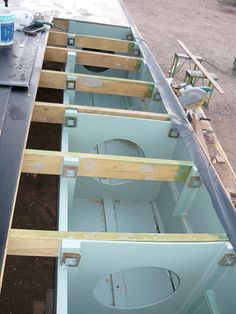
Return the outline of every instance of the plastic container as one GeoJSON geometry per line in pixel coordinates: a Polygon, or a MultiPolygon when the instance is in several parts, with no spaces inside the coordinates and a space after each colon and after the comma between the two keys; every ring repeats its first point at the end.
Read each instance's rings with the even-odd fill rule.
{"type": "Polygon", "coordinates": [[[8,46],[13,44],[14,42],[14,30],[15,18],[15,14],[12,13],[7,10],[0,10],[0,47],[3,46],[8,46]]]}

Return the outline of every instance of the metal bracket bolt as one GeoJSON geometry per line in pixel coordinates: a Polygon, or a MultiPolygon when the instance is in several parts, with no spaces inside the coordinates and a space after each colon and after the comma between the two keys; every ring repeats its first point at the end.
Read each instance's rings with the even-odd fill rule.
{"type": "Polygon", "coordinates": [[[71,117],[73,116],[69,117],[71,116],[66,116],[65,119],[65,126],[68,127],[76,127],[77,125],[77,117],[71,117]]]}
{"type": "Polygon", "coordinates": [[[161,101],[162,99],[160,94],[159,91],[155,91],[153,94],[152,100],[157,101],[161,101]]]}
{"type": "Polygon", "coordinates": [[[74,267],[78,267],[81,257],[82,256],[78,253],[63,253],[61,263],[62,266],[74,267]]]}
{"type": "Polygon", "coordinates": [[[134,56],[140,56],[141,52],[139,48],[134,48],[133,52],[134,54],[134,56]]]}
{"type": "Polygon", "coordinates": [[[65,157],[64,159],[62,172],[62,176],[66,178],[75,178],[73,179],[77,178],[78,174],[79,164],[79,158],[73,157],[65,157]]]}
{"type": "Polygon", "coordinates": [[[169,130],[168,137],[173,138],[178,138],[179,136],[179,132],[176,130],[172,128],[169,130]]]}
{"type": "Polygon", "coordinates": [[[228,253],[224,255],[219,262],[219,265],[222,266],[233,266],[236,262],[236,258],[235,254],[232,253],[228,253]]]}
{"type": "Polygon", "coordinates": [[[69,90],[76,90],[77,77],[73,76],[67,76],[66,85],[66,89],[69,90]]]}
{"type": "Polygon", "coordinates": [[[200,177],[201,176],[192,176],[189,180],[187,186],[190,188],[198,188],[202,185],[202,181],[200,177]]]}
{"type": "Polygon", "coordinates": [[[78,117],[77,110],[75,109],[66,109],[65,114],[64,123],[65,127],[74,128],[77,126],[78,117]]]}
{"type": "Polygon", "coordinates": [[[76,36],[75,34],[68,34],[67,45],[69,46],[73,46],[74,47],[75,46],[75,42],[76,36]]]}
{"type": "Polygon", "coordinates": [[[132,34],[128,34],[126,37],[126,39],[132,41],[134,38],[132,34]]]}

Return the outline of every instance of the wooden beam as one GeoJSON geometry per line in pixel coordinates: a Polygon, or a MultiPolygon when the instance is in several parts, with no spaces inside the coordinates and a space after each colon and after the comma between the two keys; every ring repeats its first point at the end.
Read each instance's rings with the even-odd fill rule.
{"type": "Polygon", "coordinates": [[[219,242],[228,241],[227,237],[223,234],[176,234],[128,233],[114,233],[92,232],[72,232],[50,231],[33,230],[15,229],[11,229],[7,251],[7,255],[30,256],[53,257],[60,256],[61,245],[63,239],[70,239],[82,241],[107,241],[142,242],[153,242],[151,243],[160,242],[194,243],[205,242],[219,242]]]}
{"type": "Polygon", "coordinates": [[[144,59],[134,57],[118,55],[106,53],[79,50],[64,48],[54,47],[48,46],[46,50],[45,59],[46,61],[50,61],[66,63],[67,59],[68,51],[75,52],[76,54],[76,64],[86,65],[93,66],[124,70],[135,71],[139,70],[142,63],[144,59]]]}
{"type": "MultiPolygon", "coordinates": [[[[135,46],[135,42],[133,41],[116,39],[104,37],[91,36],[79,34],[75,34],[75,45],[76,47],[93,49],[97,49],[106,51],[123,52],[127,52],[132,53],[134,50],[135,46]]],[[[62,46],[66,47],[67,46],[68,34],[66,33],[51,31],[49,34],[48,45],[53,46],[62,46]]]]}
{"type": "Polygon", "coordinates": [[[234,171],[221,145],[209,121],[201,120],[200,124],[209,154],[209,157],[216,171],[222,182],[226,192],[235,207],[236,207],[235,195],[236,195],[236,176],[234,171]]]}
{"type": "Polygon", "coordinates": [[[177,41],[180,45],[185,51],[189,56],[202,72],[206,77],[218,91],[221,94],[225,94],[225,93],[221,87],[210,74],[204,67],[191,52],[185,45],[182,41],[178,40],[177,41]]]}
{"type": "Polygon", "coordinates": [[[53,24],[55,24],[54,30],[55,28],[58,32],[57,26],[61,28],[65,31],[67,32],[69,27],[69,20],[56,18],[53,18],[53,24]]]}
{"type": "Polygon", "coordinates": [[[198,139],[208,159],[210,160],[210,157],[206,143],[201,126],[201,124],[197,117],[195,113],[193,113],[192,116],[192,125],[198,139]]]}
{"type": "Polygon", "coordinates": [[[144,119],[148,119],[160,121],[169,121],[170,119],[169,114],[147,112],[128,110],[108,108],[104,108],[88,106],[76,105],[66,105],[58,103],[35,102],[32,119],[33,122],[53,123],[62,124],[64,123],[64,117],[66,109],[75,109],[79,113],[99,114],[104,115],[120,116],[133,118],[144,119]]]}
{"type": "Polygon", "coordinates": [[[27,173],[47,174],[56,175],[60,175],[64,157],[72,157],[79,158],[80,162],[77,174],[79,176],[126,179],[139,180],[166,181],[185,181],[189,174],[193,165],[193,162],[187,161],[165,160],[134,157],[130,157],[106,155],[79,153],[69,153],[53,151],[31,150],[26,149],[22,168],[22,172],[27,173]]]}
{"type": "Polygon", "coordinates": [[[151,82],[147,82],[135,80],[123,79],[91,75],[53,71],[46,70],[42,70],[39,85],[39,87],[59,89],[65,89],[66,85],[66,81],[68,76],[72,76],[76,78],[76,90],[87,92],[102,93],[118,95],[139,97],[146,98],[150,98],[153,92],[155,84],[151,82]]]}

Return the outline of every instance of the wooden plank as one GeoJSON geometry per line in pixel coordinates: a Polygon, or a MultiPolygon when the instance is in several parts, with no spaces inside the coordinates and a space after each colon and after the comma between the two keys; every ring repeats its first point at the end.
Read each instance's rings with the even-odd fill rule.
{"type": "Polygon", "coordinates": [[[47,44],[51,46],[62,46],[66,47],[67,45],[68,38],[68,34],[66,33],[61,32],[57,31],[50,31],[49,34],[48,42],[47,44]]]}
{"type": "Polygon", "coordinates": [[[132,118],[145,119],[157,120],[162,121],[169,121],[170,119],[169,114],[147,112],[128,110],[119,109],[103,108],[89,106],[73,105],[66,105],[58,103],[35,102],[32,119],[32,121],[36,122],[53,123],[63,124],[64,120],[65,110],[68,109],[74,109],[78,111],[76,112],[83,113],[96,114],[107,115],[128,117],[132,118]]]}
{"type": "Polygon", "coordinates": [[[185,51],[189,56],[202,72],[206,77],[218,91],[221,94],[225,94],[225,93],[221,87],[210,74],[204,67],[191,52],[185,45],[182,41],[178,40],[177,41],[180,45],[185,51]]]}
{"type": "Polygon", "coordinates": [[[193,113],[192,118],[193,119],[192,122],[193,128],[202,147],[205,153],[209,160],[210,160],[210,157],[206,143],[201,126],[201,124],[197,117],[195,113],[193,113]]]}
{"type": "Polygon", "coordinates": [[[69,27],[69,20],[56,18],[53,18],[53,24],[55,24],[54,30],[55,28],[58,32],[58,30],[57,26],[61,28],[65,31],[67,32],[69,27]]]}
{"type": "Polygon", "coordinates": [[[135,71],[139,70],[142,63],[143,63],[143,59],[134,57],[127,56],[117,55],[106,53],[87,51],[80,50],[80,51],[73,49],[63,48],[48,46],[46,50],[45,59],[46,61],[50,61],[66,63],[68,51],[75,52],[76,54],[76,64],[86,65],[93,66],[124,70],[135,71]]]}
{"type": "Polygon", "coordinates": [[[102,93],[118,95],[139,97],[146,98],[150,98],[153,92],[155,84],[154,83],[135,80],[123,79],[90,75],[81,74],[73,73],[60,72],[56,71],[42,70],[39,85],[39,87],[59,89],[65,89],[67,77],[70,76],[76,77],[76,90],[87,92],[102,93]]]}
{"type": "Polygon", "coordinates": [[[28,256],[55,257],[60,256],[61,243],[63,239],[70,239],[88,241],[109,241],[140,242],[178,242],[182,243],[195,242],[220,242],[227,241],[228,239],[225,234],[176,234],[128,233],[83,232],[72,232],[50,231],[15,229],[11,229],[7,251],[7,255],[28,256]]]}
{"type": "MultiPolygon", "coordinates": [[[[132,53],[134,50],[135,46],[135,42],[133,41],[123,40],[104,37],[92,36],[84,35],[80,34],[76,34],[75,39],[75,46],[82,48],[98,49],[101,50],[119,52],[128,52],[132,53]]],[[[53,46],[62,46],[66,47],[67,46],[67,42],[68,34],[66,33],[51,31],[49,34],[48,45],[53,46]]]]}
{"type": "Polygon", "coordinates": [[[216,171],[222,182],[226,192],[234,205],[236,204],[235,199],[232,195],[236,195],[236,176],[228,159],[216,135],[213,130],[211,125],[209,121],[203,120],[200,123],[203,134],[209,153],[210,159],[216,171]]]}
{"type": "Polygon", "coordinates": [[[80,164],[77,175],[79,176],[126,179],[141,180],[168,181],[186,181],[194,162],[186,161],[167,160],[132,157],[117,156],[80,153],[69,153],[53,151],[31,150],[26,149],[22,168],[22,172],[27,173],[47,174],[56,175],[60,175],[64,157],[72,157],[79,158],[80,164]]]}

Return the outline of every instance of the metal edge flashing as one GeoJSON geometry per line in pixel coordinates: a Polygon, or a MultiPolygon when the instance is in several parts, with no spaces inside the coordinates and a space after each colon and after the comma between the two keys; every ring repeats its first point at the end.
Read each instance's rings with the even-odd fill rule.
{"type": "Polygon", "coordinates": [[[236,211],[226,192],[222,183],[211,162],[209,162],[195,134],[186,117],[183,109],[168,83],[158,63],[139,32],[133,20],[130,16],[122,0],[118,0],[124,12],[132,30],[134,37],[140,48],[159,91],[166,109],[170,117],[173,128],[177,130],[183,139],[184,143],[197,167],[203,181],[208,191],[217,215],[223,226],[230,241],[236,253],[236,211]]]}

